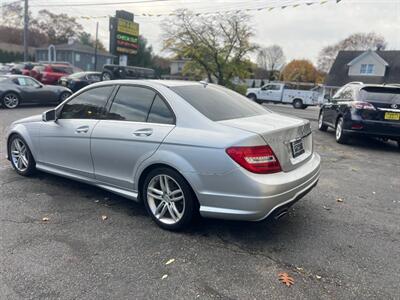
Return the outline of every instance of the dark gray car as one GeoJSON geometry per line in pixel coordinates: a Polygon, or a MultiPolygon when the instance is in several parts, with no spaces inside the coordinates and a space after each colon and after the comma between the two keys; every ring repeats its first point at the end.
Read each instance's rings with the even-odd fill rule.
{"type": "Polygon", "coordinates": [[[44,85],[33,78],[28,76],[18,75],[4,75],[0,77],[0,102],[3,107],[11,109],[15,108],[22,104],[36,103],[37,104],[60,103],[69,97],[73,93],[68,88],[57,86],[44,85]]]}

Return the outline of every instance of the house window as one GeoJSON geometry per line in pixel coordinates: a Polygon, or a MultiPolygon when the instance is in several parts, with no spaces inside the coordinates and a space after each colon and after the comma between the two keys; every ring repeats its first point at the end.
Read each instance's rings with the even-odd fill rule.
{"type": "Polygon", "coordinates": [[[80,54],[75,54],[75,60],[76,62],[80,62],[80,54]]]}
{"type": "Polygon", "coordinates": [[[365,74],[369,75],[374,73],[374,64],[361,64],[360,73],[361,74],[365,74]]]}

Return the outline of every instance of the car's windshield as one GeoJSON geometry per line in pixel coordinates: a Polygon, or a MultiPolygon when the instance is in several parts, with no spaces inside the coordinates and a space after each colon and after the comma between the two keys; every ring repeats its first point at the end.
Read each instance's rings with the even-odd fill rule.
{"type": "Polygon", "coordinates": [[[79,73],[74,73],[68,76],[71,78],[75,78],[73,79],[84,77],[85,75],[85,73],[83,72],[77,72],[79,73]]]}
{"type": "Polygon", "coordinates": [[[243,96],[228,89],[211,85],[202,85],[177,86],[171,87],[171,89],[183,98],[201,113],[211,120],[214,121],[219,121],[231,119],[242,118],[265,114],[269,113],[267,110],[243,96]]]}
{"type": "Polygon", "coordinates": [[[360,90],[360,101],[375,102],[383,103],[388,104],[397,103],[395,104],[400,104],[400,88],[384,87],[366,87],[360,90]]]}

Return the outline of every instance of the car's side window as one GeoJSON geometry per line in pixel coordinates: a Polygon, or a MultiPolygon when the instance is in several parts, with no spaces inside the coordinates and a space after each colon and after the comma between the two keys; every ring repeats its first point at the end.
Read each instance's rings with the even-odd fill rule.
{"type": "Polygon", "coordinates": [[[80,94],[75,97],[71,100],[66,103],[63,107],[59,119],[101,119],[103,115],[107,101],[111,94],[113,90],[114,86],[105,86],[91,89],[80,94]]]}
{"type": "Polygon", "coordinates": [[[343,100],[352,100],[353,96],[353,90],[350,88],[346,88],[342,93],[340,98],[343,100]]]}
{"type": "Polygon", "coordinates": [[[116,95],[106,119],[117,120],[129,121],[138,122],[146,122],[151,106],[156,95],[156,93],[150,89],[142,87],[132,86],[121,86],[116,95]]]}
{"type": "Polygon", "coordinates": [[[170,124],[175,124],[174,115],[170,109],[167,105],[161,98],[158,94],[154,100],[154,101],[147,119],[147,122],[153,123],[170,124]]]}

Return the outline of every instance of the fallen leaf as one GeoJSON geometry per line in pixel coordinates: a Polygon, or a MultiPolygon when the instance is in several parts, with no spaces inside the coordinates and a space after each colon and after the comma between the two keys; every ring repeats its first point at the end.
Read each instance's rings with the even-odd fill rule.
{"type": "Polygon", "coordinates": [[[44,222],[48,222],[49,220],[49,218],[47,217],[43,217],[42,220],[44,222]]]}
{"type": "Polygon", "coordinates": [[[278,274],[279,281],[280,281],[284,284],[289,287],[294,284],[294,279],[285,272],[281,273],[278,274]]]}
{"type": "Polygon", "coordinates": [[[359,170],[355,168],[351,168],[351,171],[356,172],[359,170]]]}
{"type": "Polygon", "coordinates": [[[341,198],[337,198],[336,201],[341,203],[345,201],[341,198]]]}
{"type": "Polygon", "coordinates": [[[295,268],[299,271],[303,271],[303,268],[301,267],[297,267],[295,268]]]}
{"type": "Polygon", "coordinates": [[[317,280],[318,279],[321,279],[322,277],[318,275],[316,275],[317,280]]]}
{"type": "Polygon", "coordinates": [[[169,260],[164,264],[168,265],[174,262],[176,260],[172,258],[172,259],[169,260]]]}
{"type": "Polygon", "coordinates": [[[331,211],[331,208],[326,206],[323,206],[324,209],[329,211],[330,209],[331,211]]]}
{"type": "Polygon", "coordinates": [[[164,274],[161,279],[163,280],[167,278],[169,276],[166,274],[164,274]]]}
{"type": "Polygon", "coordinates": [[[103,215],[102,218],[103,221],[107,220],[109,218],[105,215],[103,215]]]}

